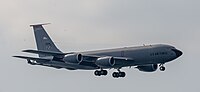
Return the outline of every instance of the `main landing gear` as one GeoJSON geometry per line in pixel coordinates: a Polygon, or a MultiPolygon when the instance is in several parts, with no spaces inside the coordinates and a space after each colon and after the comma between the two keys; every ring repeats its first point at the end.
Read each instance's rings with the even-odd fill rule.
{"type": "Polygon", "coordinates": [[[124,77],[126,76],[126,73],[125,72],[121,72],[120,69],[117,69],[118,72],[113,72],[112,76],[115,78],[124,77]]]}
{"type": "Polygon", "coordinates": [[[104,75],[105,76],[108,74],[107,70],[97,70],[94,72],[95,76],[99,76],[104,75]]]}
{"type": "Polygon", "coordinates": [[[113,72],[112,76],[115,78],[124,77],[125,77],[126,73],[124,72],[113,72]]]}
{"type": "MultiPolygon", "coordinates": [[[[114,78],[125,77],[126,75],[126,73],[125,72],[121,72],[119,68],[118,71],[119,72],[113,72],[112,75],[114,78]]],[[[95,76],[102,76],[102,75],[106,76],[108,74],[107,70],[106,70],[100,69],[102,70],[96,70],[94,73],[95,76]]]]}
{"type": "Polygon", "coordinates": [[[160,64],[159,66],[160,66],[159,70],[160,68],[160,71],[165,71],[165,69],[164,64],[160,64]]]}

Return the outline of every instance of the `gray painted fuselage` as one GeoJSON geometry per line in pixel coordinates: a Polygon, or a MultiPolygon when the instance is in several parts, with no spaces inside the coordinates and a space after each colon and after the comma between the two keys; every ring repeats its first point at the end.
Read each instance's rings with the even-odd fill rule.
{"type": "MultiPolygon", "coordinates": [[[[174,47],[169,45],[159,44],[157,45],[150,45],[144,46],[130,47],[118,48],[114,49],[100,50],[93,51],[79,52],[80,54],[85,55],[93,55],[104,56],[119,57],[123,57],[131,59],[132,60],[123,61],[117,60],[115,61],[115,65],[111,67],[106,67],[109,68],[115,68],[131,66],[143,65],[152,64],[163,64],[167,62],[171,61],[177,58],[178,57],[176,53],[171,49],[175,49],[178,50],[174,47]]],[[[94,66],[90,64],[90,65],[87,66],[87,64],[78,64],[66,63],[54,61],[46,63],[47,65],[51,65],[55,66],[69,69],[73,70],[78,69],[89,70],[93,69],[97,69],[100,67],[94,65],[94,66]]],[[[86,63],[88,61],[82,61],[86,63]]],[[[90,63],[92,62],[91,60],[90,63]]]]}

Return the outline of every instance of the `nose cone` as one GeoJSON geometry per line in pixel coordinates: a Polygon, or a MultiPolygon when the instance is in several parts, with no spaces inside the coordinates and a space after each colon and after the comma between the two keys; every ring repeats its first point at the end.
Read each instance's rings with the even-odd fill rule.
{"type": "Polygon", "coordinates": [[[183,54],[180,50],[174,49],[171,50],[175,52],[177,57],[181,56],[183,54]]]}

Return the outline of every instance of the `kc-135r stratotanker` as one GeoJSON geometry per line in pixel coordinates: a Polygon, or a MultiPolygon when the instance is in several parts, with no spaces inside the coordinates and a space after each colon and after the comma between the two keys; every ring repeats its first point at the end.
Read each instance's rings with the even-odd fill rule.
{"type": "Polygon", "coordinates": [[[173,60],[177,58],[182,55],[182,52],[174,47],[169,45],[161,44],[152,45],[148,45],[133,47],[128,47],[112,49],[100,50],[95,51],[79,52],[74,52],[64,53],[58,49],[49,36],[43,27],[44,24],[38,24],[36,25],[30,25],[32,26],[34,31],[35,39],[37,46],[37,50],[23,50],[23,52],[31,53],[40,55],[38,56],[40,57],[19,56],[13,56],[15,57],[25,59],[29,62],[27,63],[33,65],[38,65],[56,68],[58,69],[63,68],[70,70],[75,70],[79,69],[86,70],[95,70],[94,74],[97,76],[107,75],[108,73],[106,69],[110,69],[113,68],[117,70],[117,72],[113,72],[112,75],[114,78],[125,77],[126,74],[120,70],[123,67],[129,67],[134,66],[141,71],[146,72],[152,72],[156,71],[158,67],[162,71],[166,70],[165,69],[164,64],[173,60]]]}

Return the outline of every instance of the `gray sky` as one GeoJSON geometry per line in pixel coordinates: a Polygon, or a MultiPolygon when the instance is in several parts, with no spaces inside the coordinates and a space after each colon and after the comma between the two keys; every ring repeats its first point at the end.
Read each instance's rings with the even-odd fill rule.
{"type": "Polygon", "coordinates": [[[2,0],[0,4],[0,44],[1,57],[0,68],[0,92],[71,92],[105,92],[109,91],[116,92],[125,92],[132,91],[147,92],[151,91],[158,92],[162,90],[164,92],[196,92],[200,91],[199,86],[200,77],[199,68],[200,63],[198,57],[200,54],[200,45],[199,41],[200,37],[200,0],[58,0],[2,0]],[[66,52],[71,51],[81,51],[128,46],[136,46],[144,44],[150,44],[163,43],[172,45],[180,49],[184,52],[184,55],[172,62],[166,64],[166,71],[164,72],[157,71],[153,73],[148,73],[140,72],[133,68],[125,68],[122,70],[127,72],[126,78],[114,79],[110,76],[113,71],[111,69],[107,77],[96,77],[93,75],[93,71],[84,71],[80,70],[76,71],[71,71],[63,69],[59,70],[45,67],[33,66],[28,65],[25,60],[13,58],[10,56],[17,55],[31,55],[29,54],[19,52],[24,49],[36,49],[32,30],[29,26],[29,24],[40,23],[45,23],[47,22],[53,23],[51,25],[45,26],[46,29],[61,50],[66,52]]]}

